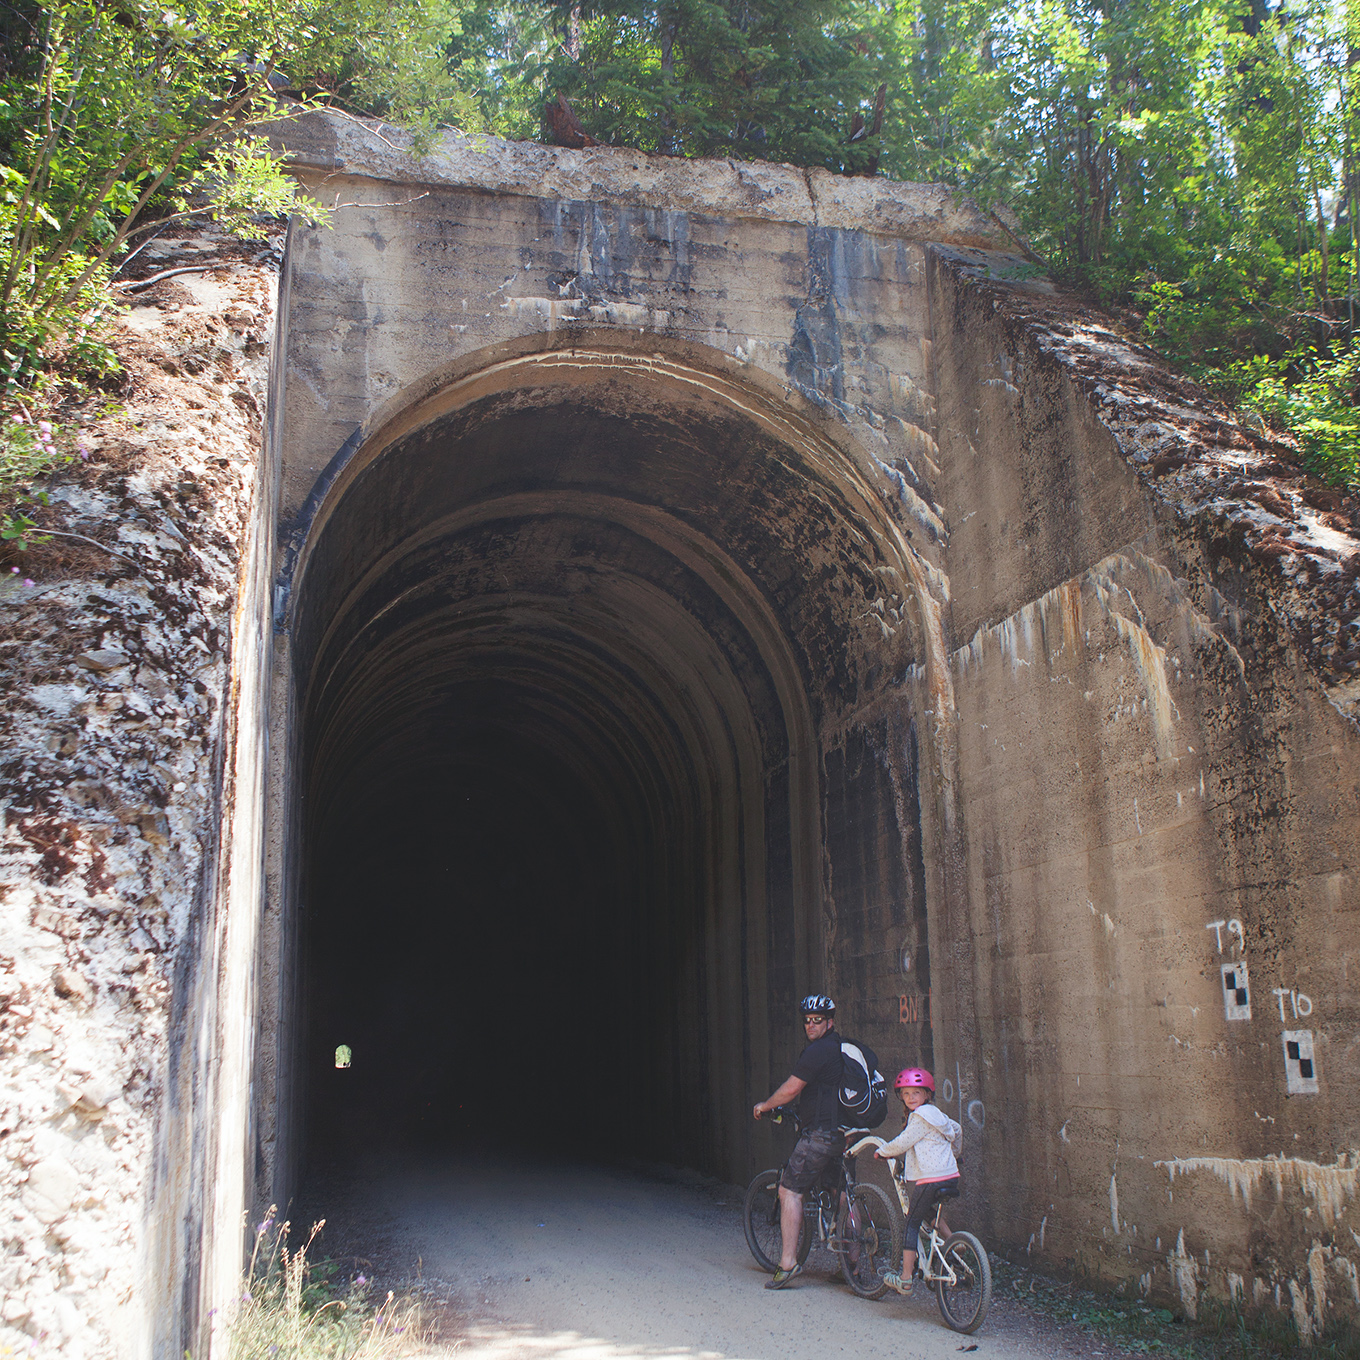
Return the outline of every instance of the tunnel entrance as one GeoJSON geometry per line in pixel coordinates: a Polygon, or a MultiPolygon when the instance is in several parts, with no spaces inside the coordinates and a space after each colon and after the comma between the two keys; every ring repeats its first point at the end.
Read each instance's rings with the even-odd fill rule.
{"type": "Polygon", "coordinates": [[[819,726],[860,699],[886,667],[913,660],[912,628],[883,629],[884,598],[900,619],[908,603],[895,532],[860,489],[852,461],[759,393],[693,363],[574,349],[520,357],[437,385],[338,469],[298,567],[292,649],[296,685],[296,939],[294,1140],[302,1170],[376,1148],[422,1150],[523,1134],[588,1149],[625,1127],[633,1154],[743,1178],[751,1164],[750,1102],[783,1074],[799,1043],[789,1019],[803,990],[827,985],[819,726]]]}

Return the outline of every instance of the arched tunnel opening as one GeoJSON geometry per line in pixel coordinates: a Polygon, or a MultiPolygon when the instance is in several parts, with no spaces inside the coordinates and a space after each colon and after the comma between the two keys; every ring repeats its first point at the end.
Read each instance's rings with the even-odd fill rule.
{"type": "Polygon", "coordinates": [[[597,1156],[603,1148],[743,1179],[753,1164],[752,1100],[772,1089],[797,1051],[796,996],[827,983],[823,791],[818,725],[863,697],[883,668],[912,659],[909,627],[875,650],[852,625],[883,592],[893,566],[852,485],[829,474],[826,449],[772,425],[746,393],[744,410],[721,385],[578,362],[545,379],[540,371],[491,391],[445,392],[372,447],[338,478],[300,574],[294,638],[299,759],[295,1137],[301,1170],[356,1171],[374,1158],[529,1141],[597,1156]]]}

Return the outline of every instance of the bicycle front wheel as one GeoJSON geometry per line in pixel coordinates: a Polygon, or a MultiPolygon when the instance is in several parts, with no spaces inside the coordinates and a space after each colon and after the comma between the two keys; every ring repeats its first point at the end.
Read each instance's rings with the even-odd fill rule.
{"type": "MultiPolygon", "coordinates": [[[[773,1274],[779,1265],[782,1249],[778,1184],[781,1170],[773,1169],[758,1174],[749,1184],[744,1201],[743,1224],[747,1243],[754,1257],[764,1271],[773,1274]]],[[[812,1224],[805,1212],[801,1220],[797,1259],[801,1265],[809,1254],[812,1237],[812,1224]]]]}
{"type": "Polygon", "coordinates": [[[888,1196],[878,1186],[868,1183],[856,1185],[839,1208],[833,1245],[845,1280],[856,1294],[871,1299],[880,1298],[887,1290],[882,1278],[885,1272],[900,1270],[902,1257],[901,1234],[897,1212],[888,1196]]]}
{"type": "Polygon", "coordinates": [[[986,1251],[976,1237],[967,1232],[954,1232],[943,1249],[944,1260],[957,1281],[951,1285],[946,1277],[938,1279],[936,1286],[939,1308],[948,1326],[957,1332],[970,1334],[981,1326],[989,1309],[992,1285],[990,1265],[986,1251]]]}

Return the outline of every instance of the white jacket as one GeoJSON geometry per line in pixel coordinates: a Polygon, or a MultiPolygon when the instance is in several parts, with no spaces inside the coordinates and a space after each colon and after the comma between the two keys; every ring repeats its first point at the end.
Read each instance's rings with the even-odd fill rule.
{"type": "Polygon", "coordinates": [[[956,1157],[962,1153],[962,1127],[935,1105],[927,1102],[912,1113],[902,1132],[882,1149],[883,1157],[899,1157],[903,1159],[900,1174],[905,1181],[936,1180],[959,1175],[956,1157]]]}

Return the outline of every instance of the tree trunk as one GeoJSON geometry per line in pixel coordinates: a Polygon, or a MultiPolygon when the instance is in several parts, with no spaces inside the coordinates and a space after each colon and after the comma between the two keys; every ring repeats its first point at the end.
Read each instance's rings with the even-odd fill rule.
{"type": "Polygon", "coordinates": [[[674,129],[671,111],[671,92],[674,80],[674,67],[673,46],[676,33],[676,21],[672,12],[663,7],[658,16],[660,35],[662,83],[665,96],[661,117],[663,131],[660,141],[662,152],[671,155],[679,154],[680,146],[674,129]]]}
{"type": "Polygon", "coordinates": [[[1329,295],[1329,248],[1327,223],[1322,207],[1320,195],[1315,181],[1313,195],[1318,225],[1320,245],[1320,300],[1325,311],[1329,295]]]}

